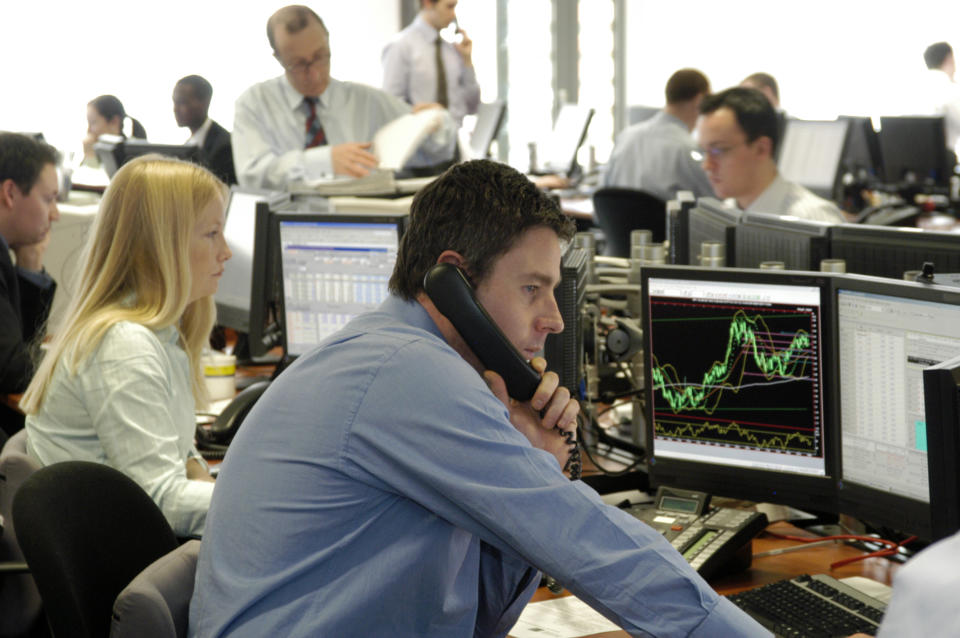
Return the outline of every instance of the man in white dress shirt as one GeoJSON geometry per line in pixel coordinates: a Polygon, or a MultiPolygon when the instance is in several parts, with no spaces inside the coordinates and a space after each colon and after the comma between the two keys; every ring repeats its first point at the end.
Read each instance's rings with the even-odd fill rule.
{"type": "MultiPolygon", "coordinates": [[[[280,9],[268,19],[267,32],[274,55],[285,71],[283,75],[252,86],[237,99],[232,136],[235,168],[240,186],[282,190],[297,182],[315,180],[336,175],[362,177],[378,166],[378,160],[372,151],[370,140],[383,125],[411,111],[411,107],[399,99],[373,87],[333,79],[330,75],[331,54],[327,29],[318,15],[306,6],[292,5],[280,9]]],[[[444,109],[439,125],[424,141],[407,165],[411,167],[435,165],[452,157],[456,140],[456,125],[444,109]]]]}
{"type": "Polygon", "coordinates": [[[386,45],[382,53],[383,89],[411,104],[435,102],[447,108],[459,127],[465,115],[476,113],[480,100],[480,91],[472,61],[472,41],[462,29],[456,29],[461,39],[455,44],[445,41],[438,33],[456,20],[455,9],[458,0],[421,0],[421,9],[416,19],[386,45]]]}
{"type": "Polygon", "coordinates": [[[667,105],[650,119],[631,126],[620,133],[603,175],[603,186],[643,190],[665,201],[671,199],[681,190],[693,192],[697,197],[714,195],[711,185],[692,153],[697,150],[697,145],[690,133],[697,121],[700,104],[710,90],[709,80],[699,71],[694,69],[680,69],[670,76],[665,89],[667,105]]]}
{"type": "Polygon", "coordinates": [[[946,146],[954,152],[960,139],[960,87],[954,80],[956,65],[952,48],[947,42],[939,42],[929,46],[924,53],[924,58],[928,71],[920,92],[927,104],[921,105],[920,113],[928,112],[934,115],[943,115],[945,120],[946,146]]]}
{"type": "Polygon", "coordinates": [[[776,112],[765,96],[755,89],[735,87],[707,97],[700,105],[701,116],[697,124],[698,138],[704,156],[703,167],[718,197],[734,199],[739,207],[745,211],[794,216],[805,219],[838,223],[846,221],[836,204],[819,197],[800,185],[784,179],[778,172],[775,160],[776,147],[779,141],[776,112]]]}

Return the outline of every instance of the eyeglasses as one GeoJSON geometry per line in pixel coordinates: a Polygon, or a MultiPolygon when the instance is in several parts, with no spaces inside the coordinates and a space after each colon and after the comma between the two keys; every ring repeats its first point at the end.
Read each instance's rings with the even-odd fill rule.
{"type": "Polygon", "coordinates": [[[711,146],[705,149],[701,148],[691,152],[691,156],[697,161],[704,161],[708,158],[714,161],[719,161],[734,149],[747,144],[747,142],[741,142],[731,145],[711,146]]]}
{"type": "Polygon", "coordinates": [[[301,60],[291,64],[284,63],[278,56],[275,56],[284,68],[291,73],[298,75],[304,75],[315,65],[327,66],[330,63],[331,55],[329,51],[319,51],[310,61],[301,60]]]}

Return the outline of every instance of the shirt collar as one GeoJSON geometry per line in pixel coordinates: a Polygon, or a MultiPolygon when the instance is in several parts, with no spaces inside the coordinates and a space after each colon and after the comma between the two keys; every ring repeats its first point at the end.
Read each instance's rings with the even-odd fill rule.
{"type": "Polygon", "coordinates": [[[436,324],[421,304],[415,300],[408,301],[392,294],[382,303],[380,310],[398,318],[405,323],[414,327],[422,329],[435,335],[446,343],[445,339],[436,324]]]}
{"type": "MultiPolygon", "coordinates": [[[[290,83],[285,73],[280,78],[280,88],[283,99],[291,111],[302,111],[305,97],[297,91],[290,83]]],[[[322,108],[329,108],[333,96],[338,90],[340,82],[331,77],[327,87],[322,94],[318,98],[318,105],[322,108]]]]}
{"type": "Polygon", "coordinates": [[[782,202],[786,195],[789,184],[778,172],[776,176],[768,186],[745,210],[749,212],[759,212],[777,214],[785,214],[785,211],[777,210],[781,207],[782,202]]]}
{"type": "Polygon", "coordinates": [[[425,21],[419,13],[412,24],[412,29],[427,41],[433,43],[439,36],[439,31],[425,21]]]}
{"type": "Polygon", "coordinates": [[[185,143],[185,145],[194,144],[192,145],[202,146],[209,131],[212,125],[212,121],[208,116],[203,124],[190,137],[185,143]]]}

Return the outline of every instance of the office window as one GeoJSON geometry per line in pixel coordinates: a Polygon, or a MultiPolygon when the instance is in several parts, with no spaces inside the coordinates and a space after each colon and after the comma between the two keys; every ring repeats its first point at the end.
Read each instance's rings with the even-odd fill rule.
{"type": "Polygon", "coordinates": [[[552,129],[552,118],[554,99],[552,87],[551,34],[552,7],[551,0],[524,0],[510,2],[507,7],[508,32],[505,44],[508,56],[508,117],[507,130],[510,142],[508,163],[520,169],[526,169],[529,163],[528,143],[544,139],[552,129]]]}
{"type": "Polygon", "coordinates": [[[606,161],[612,151],[614,132],[614,16],[615,4],[613,0],[594,0],[587,2],[579,1],[579,102],[595,109],[588,136],[579,156],[581,165],[587,166],[589,146],[594,146],[597,161],[606,161]]]}

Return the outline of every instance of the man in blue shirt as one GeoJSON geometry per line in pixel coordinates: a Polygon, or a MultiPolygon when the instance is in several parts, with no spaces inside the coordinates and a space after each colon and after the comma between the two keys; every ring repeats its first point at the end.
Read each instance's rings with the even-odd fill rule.
{"type": "Polygon", "coordinates": [[[572,224],[526,177],[505,165],[481,160],[456,165],[416,195],[390,284],[391,296],[376,311],[362,315],[290,366],[258,401],[235,438],[222,468],[209,514],[190,613],[191,636],[388,636],[392,637],[506,636],[537,586],[541,569],[632,634],[667,636],[763,636],[770,635],[727,600],[717,596],[660,534],[619,509],[605,505],[592,489],[562,474],[569,452],[561,431],[573,432],[579,405],[548,371],[530,402],[511,401],[499,376],[483,368],[474,352],[423,291],[424,274],[438,262],[461,267],[475,286],[477,297],[514,347],[541,372],[547,363],[538,356],[548,335],[564,328],[552,289],[559,283],[562,250],[574,231],[572,224]]]}

